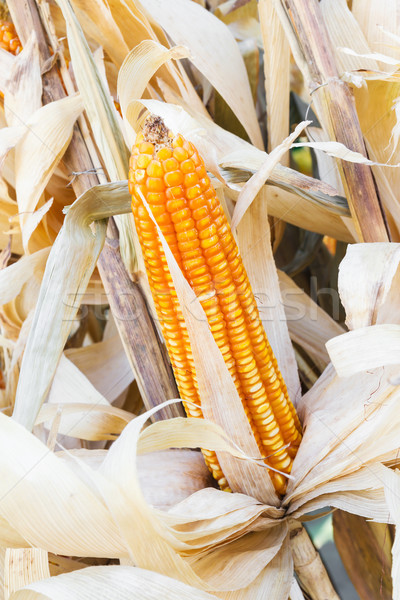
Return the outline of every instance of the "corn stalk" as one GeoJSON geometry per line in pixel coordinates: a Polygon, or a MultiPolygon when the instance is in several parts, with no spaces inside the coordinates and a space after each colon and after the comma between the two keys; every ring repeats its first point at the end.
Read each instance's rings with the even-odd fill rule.
{"type": "MultiPolygon", "coordinates": [[[[318,0],[278,0],[276,4],[285,28],[290,38],[293,52],[300,60],[300,67],[309,86],[319,119],[332,140],[338,141],[350,149],[366,156],[366,151],[352,93],[348,85],[339,78],[334,58],[334,54],[324,22],[318,0]]],[[[338,164],[340,173],[355,226],[361,242],[382,242],[389,241],[387,227],[370,166],[338,160],[338,164]]]]}

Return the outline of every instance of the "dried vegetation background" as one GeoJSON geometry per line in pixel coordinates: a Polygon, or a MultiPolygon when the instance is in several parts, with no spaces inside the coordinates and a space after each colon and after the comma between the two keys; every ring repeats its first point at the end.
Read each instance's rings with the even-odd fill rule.
{"type": "Polygon", "coordinates": [[[400,3],[396,0],[195,0],[9,0],[7,8],[24,49],[16,56],[0,48],[0,365],[0,599],[185,599],[268,600],[335,599],[339,597],[302,523],[316,518],[313,511],[333,511],[335,543],[361,599],[400,599],[400,542],[395,530],[400,521],[399,441],[400,437],[400,313],[399,309],[400,217],[400,3]],[[159,329],[132,220],[127,182],[129,150],[149,111],[162,117],[170,129],[187,137],[199,148],[231,222],[259,307],[265,328],[305,430],[284,499],[278,499],[248,432],[249,426],[234,385],[208,327],[200,305],[163,240],[168,261],[190,335],[205,419],[185,419],[159,329]],[[215,489],[198,448],[215,449],[234,494],[215,489]]]}

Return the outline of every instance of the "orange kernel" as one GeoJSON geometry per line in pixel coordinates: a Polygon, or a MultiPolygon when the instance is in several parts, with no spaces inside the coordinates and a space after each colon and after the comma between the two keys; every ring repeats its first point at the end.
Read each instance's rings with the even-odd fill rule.
{"type": "Polygon", "coordinates": [[[175,158],[171,157],[163,161],[163,168],[165,172],[175,171],[179,169],[179,165],[178,161],[175,158]]]}
{"type": "Polygon", "coordinates": [[[153,155],[154,151],[154,145],[148,142],[143,141],[139,146],[139,150],[141,154],[149,154],[153,155]]]}
{"type": "Polygon", "coordinates": [[[159,161],[155,160],[151,160],[151,161],[148,165],[146,171],[148,176],[154,178],[162,178],[164,173],[163,174],[163,169],[161,164],[159,161]]]}
{"type": "Polygon", "coordinates": [[[178,170],[164,174],[164,179],[165,183],[168,187],[177,186],[178,186],[183,183],[183,174],[178,170]]]}
{"type": "Polygon", "coordinates": [[[165,190],[165,185],[162,179],[161,178],[157,178],[147,177],[146,181],[146,185],[147,189],[151,192],[161,192],[165,190]]]}
{"type": "Polygon", "coordinates": [[[156,154],[157,157],[161,162],[171,157],[172,156],[172,152],[171,148],[167,147],[163,147],[159,149],[156,154]]]}

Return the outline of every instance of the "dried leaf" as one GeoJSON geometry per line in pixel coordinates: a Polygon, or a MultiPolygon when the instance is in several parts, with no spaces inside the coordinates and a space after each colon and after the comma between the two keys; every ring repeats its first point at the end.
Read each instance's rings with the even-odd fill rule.
{"type": "Polygon", "coordinates": [[[343,144],[336,142],[328,141],[330,142],[305,142],[293,144],[293,147],[310,147],[314,149],[322,151],[333,157],[350,162],[375,166],[396,168],[400,166],[400,164],[377,163],[368,159],[359,153],[352,151],[343,144]]]}
{"type": "Polygon", "coordinates": [[[43,271],[51,248],[45,248],[31,255],[23,257],[15,263],[4,269],[0,270],[0,305],[8,303],[18,295],[22,288],[35,273],[43,271]]]}
{"type": "Polygon", "coordinates": [[[291,339],[301,346],[311,357],[315,362],[323,368],[325,368],[329,362],[329,356],[326,350],[325,345],[328,340],[343,333],[343,328],[336,322],[303,291],[295,283],[291,278],[281,271],[278,271],[279,281],[282,298],[291,339]]]}
{"type": "Polygon", "coordinates": [[[121,131],[117,119],[117,112],[110,95],[97,68],[93,57],[69,0],[57,0],[67,24],[68,43],[77,82],[96,142],[107,169],[111,181],[117,181],[127,176],[127,154],[121,131]]]}
{"type": "Polygon", "coordinates": [[[83,109],[81,98],[77,95],[64,98],[53,102],[39,109],[27,122],[28,131],[18,144],[16,155],[15,171],[16,175],[16,189],[24,246],[28,244],[29,239],[26,227],[30,213],[34,211],[45,188],[53,172],[64,153],[70,141],[74,124],[83,109]]]}
{"type": "Polygon", "coordinates": [[[120,100],[122,113],[127,119],[127,133],[130,147],[134,142],[134,132],[128,127],[132,126],[134,131],[138,114],[132,104],[134,100],[141,98],[151,78],[160,67],[172,59],[178,59],[188,57],[188,50],[182,46],[177,46],[170,49],[169,50],[157,42],[151,40],[147,40],[142,42],[131,51],[127,56],[119,72],[118,81],[118,96],[120,100]]]}
{"type": "Polygon", "coordinates": [[[356,373],[392,364],[400,364],[400,325],[388,325],[382,324],[363,328],[359,328],[334,338],[327,342],[326,347],[332,362],[340,378],[341,377],[347,377],[356,373]]]}
{"type": "Polygon", "coordinates": [[[48,564],[48,556],[46,551],[34,548],[24,548],[20,549],[7,549],[4,562],[4,588],[5,600],[12,596],[13,592],[34,582],[49,577],[50,575],[48,564]]]}
{"type": "Polygon", "coordinates": [[[25,589],[15,592],[9,600],[69,600],[73,597],[83,598],[83,593],[88,600],[130,600],[134,594],[144,600],[157,600],[163,596],[171,600],[211,600],[217,597],[156,573],[135,567],[121,566],[100,566],[98,567],[90,567],[32,584],[25,589]]]}
{"type": "Polygon", "coordinates": [[[33,31],[30,37],[20,53],[16,58],[11,69],[4,94],[4,104],[5,114],[8,126],[13,127],[18,127],[26,124],[29,119],[42,105],[42,84],[38,45],[35,33],[33,31]]]}
{"type": "Polygon", "coordinates": [[[15,62],[16,58],[14,55],[0,47],[0,90],[4,95],[7,80],[15,62]]]}
{"type": "Polygon", "coordinates": [[[349,329],[355,329],[379,323],[400,323],[397,307],[398,287],[400,283],[398,271],[400,260],[400,244],[359,244],[347,247],[347,253],[340,266],[338,286],[341,299],[346,311],[346,323],[349,329]]]}
{"type": "Polygon", "coordinates": [[[86,376],[100,393],[111,403],[134,381],[134,376],[120,339],[118,334],[113,337],[101,342],[80,348],[67,350],[65,354],[86,376]]]}
{"type": "Polygon", "coordinates": [[[375,60],[361,58],[361,56],[370,53],[370,48],[360,27],[356,19],[349,9],[346,0],[322,0],[320,4],[326,26],[333,45],[336,51],[335,53],[338,66],[341,71],[346,72],[363,70],[379,71],[378,65],[375,60]],[[355,54],[346,54],[337,51],[338,47],[349,46],[355,51],[355,54]]]}
{"type": "Polygon", "coordinates": [[[129,47],[125,42],[121,32],[119,28],[114,20],[109,6],[98,0],[73,0],[72,3],[75,9],[78,13],[78,17],[86,33],[90,33],[100,46],[104,48],[108,55],[118,67],[122,64],[124,58],[129,51],[129,47]]]}
{"type": "Polygon", "coordinates": [[[60,357],[80,304],[80,299],[85,291],[105,239],[106,227],[105,218],[112,215],[127,213],[130,209],[130,204],[118,183],[94,187],[79,197],[69,210],[63,227],[51,251],[46,268],[32,326],[21,366],[21,371],[15,404],[14,418],[28,428],[32,427],[42,404],[48,392],[60,357]],[[93,234],[89,224],[94,221],[96,226],[93,234]],[[69,268],[72,262],[75,269],[69,268]]]}
{"type": "Polygon", "coordinates": [[[254,106],[246,70],[237,45],[227,26],[209,12],[190,0],[175,0],[173,4],[168,5],[161,0],[146,0],[144,7],[151,15],[154,21],[160,24],[174,42],[189,47],[192,62],[205,75],[231,108],[248,133],[250,139],[257,147],[262,148],[263,144],[254,106]]]}
{"type": "Polygon", "coordinates": [[[235,229],[256,195],[259,191],[270,175],[282,156],[293,146],[297,146],[297,144],[293,144],[294,140],[298,137],[305,127],[311,123],[311,121],[304,121],[296,127],[294,132],[289,136],[267,156],[266,160],[260,168],[249,180],[245,185],[240,193],[232,219],[232,228],[235,229]]]}
{"type": "MultiPolygon", "coordinates": [[[[271,0],[261,0],[258,4],[258,9],[262,35],[264,54],[264,67],[267,114],[268,150],[270,151],[280,144],[287,136],[289,132],[290,98],[290,47],[278,16],[271,0]]],[[[283,164],[287,167],[289,162],[287,158],[283,164]]]]}

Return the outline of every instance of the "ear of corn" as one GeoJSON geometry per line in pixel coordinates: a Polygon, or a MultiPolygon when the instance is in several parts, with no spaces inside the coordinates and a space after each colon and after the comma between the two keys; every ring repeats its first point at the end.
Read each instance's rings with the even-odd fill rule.
{"type": "Polygon", "coordinates": [[[14,26],[12,22],[3,20],[0,20],[0,47],[5,50],[15,55],[20,54],[18,53],[22,50],[22,46],[19,39],[14,26]]]}
{"type": "MultiPolygon", "coordinates": [[[[301,427],[260,320],[256,303],[239,252],[223,210],[208,176],[202,159],[193,145],[180,135],[174,137],[165,127],[160,118],[152,116],[146,122],[143,133],[138,134],[131,156],[129,180],[133,212],[155,305],[182,399],[189,417],[202,417],[201,409],[187,403],[200,404],[196,374],[187,331],[168,267],[156,230],[141,199],[141,193],[145,197],[159,226],[187,280],[199,299],[207,317],[211,331],[234,381],[262,456],[267,464],[285,473],[289,473],[301,438],[301,427]]],[[[222,489],[229,490],[229,485],[222,472],[215,453],[203,450],[206,461],[222,489]]],[[[277,493],[284,494],[287,479],[277,472],[269,471],[277,493]]]]}

